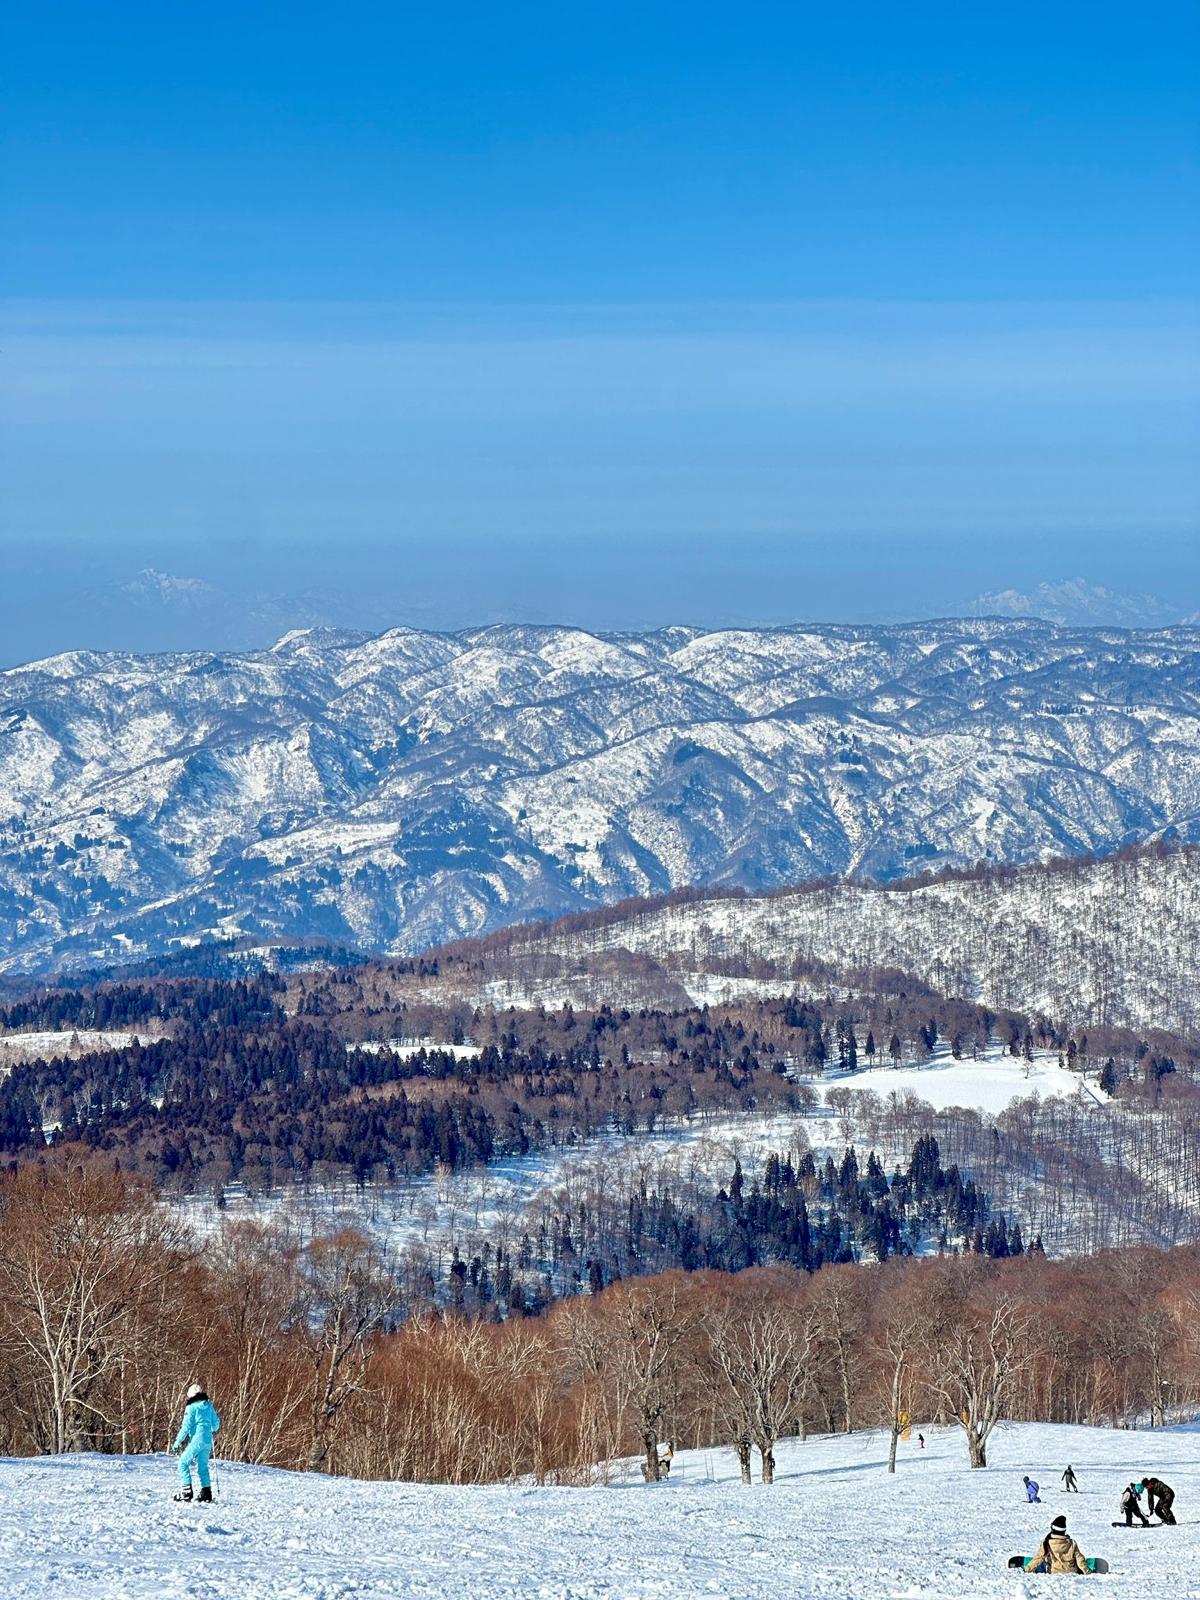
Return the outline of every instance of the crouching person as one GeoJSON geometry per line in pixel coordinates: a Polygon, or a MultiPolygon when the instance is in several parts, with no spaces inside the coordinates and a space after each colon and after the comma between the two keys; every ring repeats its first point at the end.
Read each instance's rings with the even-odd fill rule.
{"type": "Polygon", "coordinates": [[[1034,1556],[1025,1563],[1025,1571],[1055,1574],[1089,1574],[1090,1570],[1085,1557],[1076,1542],[1067,1535],[1065,1516],[1059,1516],[1052,1520],[1050,1532],[1042,1542],[1034,1556]]]}
{"type": "Polygon", "coordinates": [[[194,1465],[199,1485],[199,1501],[204,1504],[212,1501],[209,1465],[214,1437],[220,1428],[220,1419],[202,1386],[194,1382],[187,1390],[184,1417],[172,1450],[181,1452],[178,1464],[181,1489],[174,1497],[177,1501],[191,1501],[193,1497],[191,1474],[194,1465]]]}
{"type": "Polygon", "coordinates": [[[1135,1515],[1142,1526],[1150,1526],[1148,1518],[1143,1514],[1140,1503],[1139,1488],[1138,1484],[1130,1483],[1123,1492],[1120,1505],[1125,1518],[1125,1526],[1132,1527],[1135,1515]]]}

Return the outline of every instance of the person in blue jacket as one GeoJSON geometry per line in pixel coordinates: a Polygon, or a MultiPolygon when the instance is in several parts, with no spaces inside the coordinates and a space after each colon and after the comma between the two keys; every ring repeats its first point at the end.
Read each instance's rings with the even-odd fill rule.
{"type": "Polygon", "coordinates": [[[1029,1503],[1040,1503],[1039,1492],[1039,1485],[1026,1475],[1023,1480],[1027,1493],[1027,1499],[1029,1503]]]}
{"type": "Polygon", "coordinates": [[[177,1501],[191,1501],[193,1497],[191,1470],[194,1464],[200,1486],[199,1501],[206,1504],[212,1501],[209,1467],[214,1437],[220,1429],[220,1418],[201,1385],[194,1383],[187,1390],[184,1417],[172,1450],[181,1452],[178,1464],[181,1489],[173,1498],[177,1501]]]}

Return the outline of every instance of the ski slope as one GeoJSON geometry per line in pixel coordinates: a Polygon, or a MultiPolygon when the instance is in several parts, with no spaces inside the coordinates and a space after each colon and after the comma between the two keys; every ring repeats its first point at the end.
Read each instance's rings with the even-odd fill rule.
{"type": "Polygon", "coordinates": [[[1007,1556],[1032,1550],[1060,1510],[1087,1554],[1107,1557],[1112,1574],[1090,1580],[1103,1596],[1148,1600],[1200,1596],[1200,1430],[1170,1429],[1154,1433],[1021,1425],[994,1434],[989,1470],[970,1472],[958,1430],[926,1430],[927,1450],[905,1443],[895,1478],[886,1476],[886,1439],[877,1432],[783,1444],[775,1486],[742,1488],[729,1451],[680,1452],[668,1483],[648,1487],[630,1474],[593,1489],[498,1486],[463,1488],[355,1481],[222,1464],[223,1500],[211,1508],[172,1505],[173,1468],[166,1458],[65,1457],[0,1462],[0,1590],[10,1600],[87,1596],[87,1600],[397,1600],[403,1596],[524,1596],[547,1600],[607,1596],[724,1597],[734,1600],[963,1600],[1057,1595],[1064,1580],[1007,1572],[1007,1556]],[[1134,1475],[1152,1470],[1176,1488],[1179,1527],[1112,1528],[1120,1490],[1134,1475]],[[1045,1506],[1025,1505],[1022,1472],[1042,1483],[1045,1506]],[[1078,1473],[1081,1493],[1069,1497],[1056,1486],[1068,1460],[1078,1473]]]}

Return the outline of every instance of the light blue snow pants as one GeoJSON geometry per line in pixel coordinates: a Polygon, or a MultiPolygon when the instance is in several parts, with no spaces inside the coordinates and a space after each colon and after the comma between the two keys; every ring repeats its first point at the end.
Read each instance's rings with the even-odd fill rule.
{"type": "Polygon", "coordinates": [[[191,1487],[191,1467],[195,1465],[200,1487],[207,1488],[211,1486],[210,1481],[209,1464],[211,1449],[211,1443],[202,1443],[197,1440],[190,1440],[178,1458],[178,1471],[182,1486],[186,1489],[191,1487]]]}

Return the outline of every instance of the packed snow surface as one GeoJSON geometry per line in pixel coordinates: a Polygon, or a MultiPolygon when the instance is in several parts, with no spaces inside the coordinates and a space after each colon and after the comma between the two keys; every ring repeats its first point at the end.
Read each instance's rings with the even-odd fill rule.
{"type": "Polygon", "coordinates": [[[217,1600],[394,1600],[401,1596],[660,1597],[768,1597],[772,1600],[963,1600],[1057,1595],[1064,1580],[1007,1571],[1009,1555],[1031,1552],[1062,1510],[1086,1554],[1106,1557],[1112,1573],[1093,1579],[1098,1594],[1140,1600],[1200,1596],[1200,1432],[1184,1428],[1147,1432],[1021,1425],[994,1434],[989,1470],[969,1471],[959,1430],[926,1429],[927,1448],[902,1443],[896,1477],[886,1475],[886,1436],[871,1433],[782,1444],[776,1485],[743,1488],[728,1450],[680,1452],[668,1483],[647,1487],[631,1473],[604,1488],[576,1489],[524,1485],[460,1488],[347,1480],[221,1464],[221,1501],[212,1507],[172,1505],[173,1467],[165,1458],[66,1457],[0,1462],[0,1569],[8,1600],[87,1596],[89,1600],[166,1600],[186,1596],[217,1600]],[[1152,1471],[1176,1488],[1178,1527],[1112,1528],[1121,1488],[1133,1478],[1152,1471]],[[1058,1477],[1070,1461],[1079,1477],[1079,1495],[1062,1493],[1058,1477]],[[1023,1472],[1042,1484],[1043,1506],[1025,1504],[1023,1472]]]}

